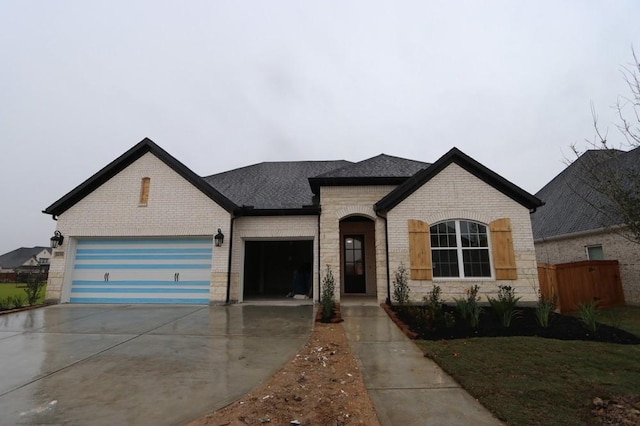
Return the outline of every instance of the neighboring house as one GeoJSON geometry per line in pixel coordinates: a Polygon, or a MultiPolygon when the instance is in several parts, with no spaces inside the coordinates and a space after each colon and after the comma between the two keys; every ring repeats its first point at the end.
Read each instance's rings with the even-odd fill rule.
{"type": "Polygon", "coordinates": [[[609,167],[612,153],[616,155],[617,168],[623,169],[627,167],[640,168],[640,148],[627,152],[621,151],[605,152],[598,150],[591,150],[586,152],[539,191],[536,196],[546,203],[531,216],[535,242],[537,261],[553,264],[587,260],[618,260],[625,299],[628,304],[640,304],[640,245],[632,242],[623,236],[624,230],[623,221],[612,213],[605,213],[602,207],[607,205],[606,198],[592,187],[584,177],[583,164],[601,163],[601,167],[609,167]]]}
{"type": "Polygon", "coordinates": [[[64,243],[54,251],[46,296],[50,301],[87,303],[212,303],[239,302],[259,298],[282,298],[293,289],[294,281],[317,301],[327,264],[335,277],[337,300],[346,295],[368,296],[382,302],[392,295],[394,273],[402,262],[410,272],[411,298],[419,301],[437,284],[446,300],[463,296],[466,288],[478,284],[481,294],[496,294],[499,285],[511,285],[524,300],[535,300],[538,286],[535,254],[529,213],[542,202],[454,148],[433,164],[381,155],[356,163],[337,161],[265,162],[205,177],[197,175],[149,139],[145,139],[43,211],[57,220],[57,229],[64,237],[64,243]]]}
{"type": "Polygon", "coordinates": [[[48,247],[41,247],[37,246],[32,248],[23,247],[4,254],[0,256],[0,274],[14,274],[23,272],[38,271],[48,271],[51,255],[51,249],[48,247]]]}

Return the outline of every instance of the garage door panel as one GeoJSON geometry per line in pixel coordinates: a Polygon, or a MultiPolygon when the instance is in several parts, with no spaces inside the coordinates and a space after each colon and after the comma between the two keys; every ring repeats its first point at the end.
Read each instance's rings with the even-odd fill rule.
{"type": "Polygon", "coordinates": [[[148,238],[135,240],[117,239],[79,240],[75,259],[70,302],[75,303],[208,303],[209,295],[212,252],[211,238],[165,239],[148,238]]]}

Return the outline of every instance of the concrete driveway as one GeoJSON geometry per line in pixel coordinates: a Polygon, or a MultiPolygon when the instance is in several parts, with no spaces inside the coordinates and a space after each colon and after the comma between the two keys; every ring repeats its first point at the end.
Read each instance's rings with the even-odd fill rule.
{"type": "Polygon", "coordinates": [[[143,305],[56,305],[39,309],[0,316],[0,424],[132,424],[174,425],[183,423],[229,403],[243,395],[274,373],[304,345],[312,329],[312,306],[231,306],[227,307],[143,305]]]}

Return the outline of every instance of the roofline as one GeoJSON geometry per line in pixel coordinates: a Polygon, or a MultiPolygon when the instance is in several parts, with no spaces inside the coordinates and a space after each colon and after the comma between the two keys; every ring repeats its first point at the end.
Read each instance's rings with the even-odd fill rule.
{"type": "Polygon", "coordinates": [[[454,147],[429,167],[420,171],[392,191],[375,204],[374,208],[377,212],[386,213],[395,207],[414,192],[452,163],[455,163],[470,173],[525,207],[531,210],[544,205],[541,200],[512,183],[454,147]]]}
{"type": "Polygon", "coordinates": [[[586,230],[578,231],[570,233],[555,235],[552,236],[535,238],[533,243],[543,243],[576,238],[593,235],[603,234],[612,232],[616,233],[625,228],[626,228],[626,225],[611,225],[611,226],[595,228],[586,230]]]}
{"type": "Polygon", "coordinates": [[[230,213],[239,207],[215,189],[190,169],[148,138],[144,139],[58,200],[41,212],[51,215],[57,216],[63,213],[127,167],[147,153],[151,153],[172,169],[190,183],[230,213]]]}
{"type": "Polygon", "coordinates": [[[409,177],[379,177],[327,177],[329,178],[312,177],[308,178],[309,183],[312,191],[315,195],[319,195],[319,188],[322,186],[364,186],[387,185],[399,185],[406,181],[409,177]]]}
{"type": "Polygon", "coordinates": [[[250,206],[244,206],[235,211],[235,217],[252,216],[294,216],[319,215],[322,209],[318,206],[314,206],[298,208],[284,209],[256,209],[250,206]]]}

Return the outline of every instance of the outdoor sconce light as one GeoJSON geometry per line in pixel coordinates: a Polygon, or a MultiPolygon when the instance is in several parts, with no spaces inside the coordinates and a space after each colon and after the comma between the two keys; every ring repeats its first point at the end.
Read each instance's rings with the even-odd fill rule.
{"type": "Polygon", "coordinates": [[[55,230],[54,234],[50,239],[50,244],[51,248],[56,248],[62,245],[64,240],[64,236],[59,231],[55,230]]]}
{"type": "Polygon", "coordinates": [[[220,228],[218,228],[218,232],[217,233],[214,237],[215,245],[217,247],[221,247],[224,239],[224,235],[222,233],[220,228]]]}

